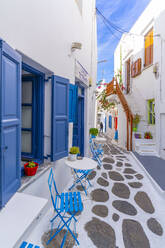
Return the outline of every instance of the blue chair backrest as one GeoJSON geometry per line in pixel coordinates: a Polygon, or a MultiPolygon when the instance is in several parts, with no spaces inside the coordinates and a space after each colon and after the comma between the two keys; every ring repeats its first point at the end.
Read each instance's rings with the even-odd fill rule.
{"type": "Polygon", "coordinates": [[[59,195],[59,192],[58,192],[54,177],[53,170],[52,168],[51,168],[48,179],[48,184],[51,196],[51,199],[54,206],[55,206],[55,201],[56,195],[59,195]]]}

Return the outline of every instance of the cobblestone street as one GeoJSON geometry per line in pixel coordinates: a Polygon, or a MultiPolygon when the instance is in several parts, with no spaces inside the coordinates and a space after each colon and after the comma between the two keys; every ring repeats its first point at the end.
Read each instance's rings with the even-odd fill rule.
{"type": "Polygon", "coordinates": [[[84,206],[84,210],[79,218],[78,231],[80,243],[80,247],[117,248],[161,248],[165,247],[165,236],[164,232],[165,224],[165,212],[164,205],[165,201],[161,195],[156,191],[151,182],[134,159],[131,154],[128,153],[111,144],[104,144],[104,155],[102,168],[92,172],[89,178],[94,187],[89,189],[92,200],[86,199],[84,206]],[[86,235],[84,236],[84,228],[86,235]]]}

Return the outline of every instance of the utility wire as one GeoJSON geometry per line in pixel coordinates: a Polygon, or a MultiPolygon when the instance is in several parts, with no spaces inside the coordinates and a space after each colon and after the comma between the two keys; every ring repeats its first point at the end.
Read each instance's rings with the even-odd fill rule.
{"type": "Polygon", "coordinates": [[[97,7],[96,10],[98,13],[99,14],[104,18],[106,22],[107,22],[115,29],[117,29],[115,30],[123,34],[123,33],[127,33],[129,32],[117,26],[106,18],[101,12],[100,9],[99,11],[97,7]]]}
{"type": "Polygon", "coordinates": [[[101,16],[102,21],[107,28],[109,30],[112,35],[113,36],[119,40],[121,39],[114,33],[110,27],[106,22],[102,16],[102,15],[99,14],[100,18],[101,16]]]}
{"type": "MultiPolygon", "coordinates": [[[[105,17],[100,10],[99,11],[97,7],[96,10],[97,14],[101,16],[104,20],[105,23],[106,21],[106,25],[107,23],[109,27],[110,26],[117,31],[122,34],[126,33],[130,35],[142,37],[146,37],[144,35],[136,34],[123,29],[116,25],[105,17]]],[[[153,36],[156,37],[160,37],[161,39],[161,36],[157,34],[157,35],[150,36],[153,37],[153,36]]]]}

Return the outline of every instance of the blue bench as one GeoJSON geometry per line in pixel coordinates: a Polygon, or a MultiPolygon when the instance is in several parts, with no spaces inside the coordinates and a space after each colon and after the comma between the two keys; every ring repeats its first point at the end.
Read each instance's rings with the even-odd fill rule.
{"type": "Polygon", "coordinates": [[[25,241],[23,241],[20,247],[21,248],[42,248],[38,246],[30,243],[28,243],[25,241]]]}

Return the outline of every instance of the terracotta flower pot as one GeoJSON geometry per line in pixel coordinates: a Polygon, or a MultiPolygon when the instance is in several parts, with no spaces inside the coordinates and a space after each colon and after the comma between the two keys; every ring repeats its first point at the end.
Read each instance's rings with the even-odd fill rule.
{"type": "Polygon", "coordinates": [[[31,168],[30,167],[26,167],[30,164],[28,163],[24,164],[24,167],[25,175],[30,176],[34,176],[36,174],[38,167],[39,164],[35,162],[34,162],[36,166],[31,168]]]}

